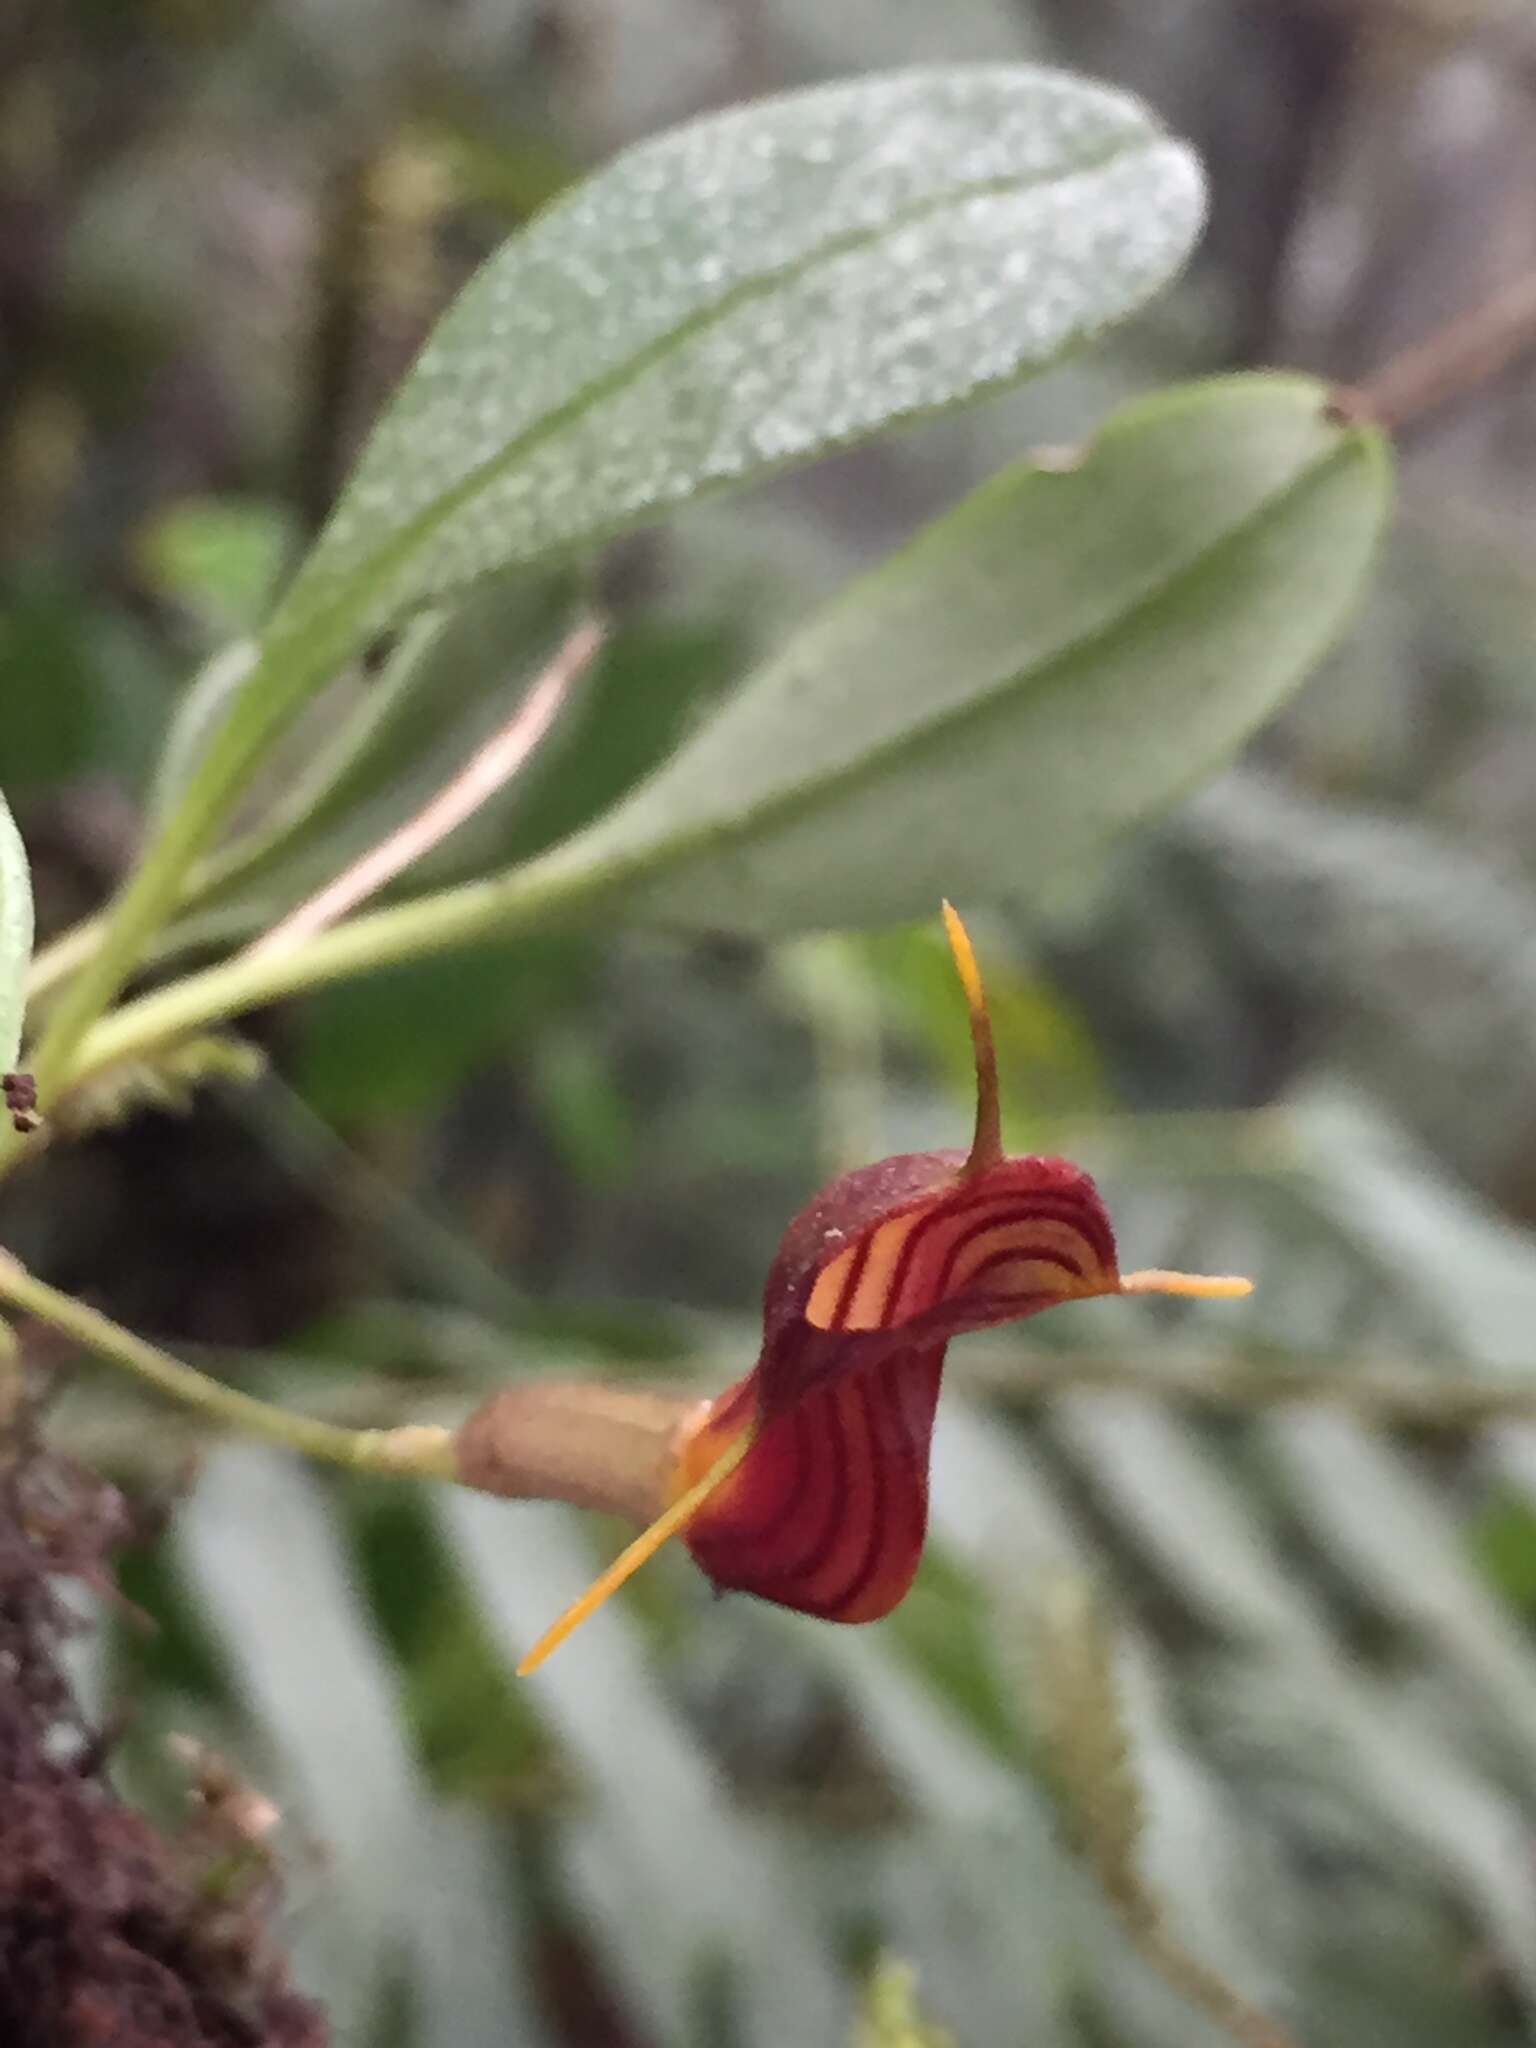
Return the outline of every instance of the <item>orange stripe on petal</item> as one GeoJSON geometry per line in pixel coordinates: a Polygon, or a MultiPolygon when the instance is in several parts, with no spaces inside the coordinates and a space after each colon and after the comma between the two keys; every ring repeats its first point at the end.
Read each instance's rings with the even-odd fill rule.
{"type": "Polygon", "coordinates": [[[856,1334],[898,1330],[923,1320],[938,1334],[945,1304],[955,1305],[957,1319],[944,1335],[1037,1311],[1053,1302],[1116,1291],[1120,1287],[1109,1221],[1090,1178],[1061,1160],[1025,1158],[1001,1162],[987,1172],[950,1181],[940,1191],[878,1222],[838,1252],[819,1270],[806,1298],[804,1318],[815,1329],[856,1334]]]}
{"type": "Polygon", "coordinates": [[[850,1331],[868,1331],[892,1327],[893,1318],[890,1313],[892,1286],[908,1240],[928,1217],[925,1209],[897,1217],[875,1229],[867,1241],[867,1252],[857,1284],[846,1307],[840,1308],[834,1327],[850,1331]]]}

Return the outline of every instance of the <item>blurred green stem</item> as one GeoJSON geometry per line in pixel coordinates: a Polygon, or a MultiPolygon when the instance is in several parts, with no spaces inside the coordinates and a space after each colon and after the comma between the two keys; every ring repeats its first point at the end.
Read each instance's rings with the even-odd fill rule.
{"type": "Polygon", "coordinates": [[[450,1480],[458,1476],[450,1431],[436,1426],[413,1426],[388,1430],[351,1430],[314,1420],[221,1385],[71,1296],[37,1280],[9,1254],[0,1251],[0,1300],[67,1336],[84,1349],[144,1379],[158,1391],[224,1425],[315,1458],[356,1470],[379,1471],[450,1480]]]}
{"type": "Polygon", "coordinates": [[[79,969],[93,954],[100,943],[103,927],[102,918],[94,917],[80,922],[61,934],[34,955],[28,976],[27,993],[29,1004],[51,994],[57,985],[79,969]]]}
{"type": "MultiPolygon", "coordinates": [[[[590,614],[580,619],[501,727],[420,810],[284,918],[228,966],[249,959],[288,956],[331,927],[448,836],[526,766],[575,683],[600,650],[608,632],[604,623],[590,614]]],[[[33,1062],[45,1089],[57,1082],[59,1070],[133,964],[161,938],[166,920],[182,905],[198,878],[191,866],[195,846],[181,861],[157,916],[137,935],[130,957],[119,929],[142,878],[134,876],[115,911],[81,923],[53,944],[32,969],[27,994],[34,1003],[64,980],[67,985],[33,1062]],[[103,957],[116,952],[126,965],[109,986],[112,964],[103,957]],[[80,987],[106,989],[100,1001],[79,996],[80,987]]],[[[231,793],[231,769],[211,760],[195,778],[187,807],[214,816],[231,793]]],[[[249,744],[227,749],[242,773],[254,750],[249,744]]],[[[161,841],[183,845],[179,812],[161,841]]],[[[150,862],[162,859],[162,845],[157,845],[150,862]]]]}
{"type": "Polygon", "coordinates": [[[853,2048],[954,2048],[952,2035],[924,2019],[918,2004],[916,1972],[909,1963],[894,1957],[882,1957],[877,1963],[866,1988],[854,2035],[853,2048]]]}
{"type": "MultiPolygon", "coordinates": [[[[29,1058],[45,1114],[76,1075],[78,1049],[178,905],[190,866],[218,832],[245,783],[252,765],[306,695],[336,669],[348,650],[347,622],[340,616],[315,623],[305,632],[274,633],[244,681],[238,701],[214,733],[177,806],[101,919],[99,940],[64,987],[29,1058]]],[[[0,1170],[14,1162],[21,1141],[10,1128],[0,1128],[0,1170]]]]}
{"type": "MultiPolygon", "coordinates": [[[[116,1064],[142,1056],[212,1020],[228,1018],[274,1000],[334,981],[493,937],[500,938],[540,927],[613,893],[628,877],[628,868],[604,863],[567,872],[542,861],[512,874],[465,885],[351,919],[277,952],[243,954],[123,1006],[88,1032],[71,1059],[53,1075],[56,1095],[116,1064]]],[[[0,1167],[16,1146],[0,1142],[0,1167]]],[[[74,1004],[75,983],[58,1007],[74,1004]]],[[[85,974],[99,982],[94,962],[85,974]]]]}
{"type": "MultiPolygon", "coordinates": [[[[137,867],[107,913],[100,941],[61,994],[31,1061],[45,1108],[69,1070],[78,1044],[133,971],[150,939],[176,906],[187,869],[217,828],[255,752],[249,736],[226,724],[214,740],[183,801],[137,867]]],[[[259,666],[249,679],[257,696],[261,680],[259,666]]],[[[13,1147],[0,1140],[0,1158],[13,1147]]]]}
{"type": "MultiPolygon", "coordinates": [[[[318,660],[314,652],[277,663],[270,703],[251,719],[232,718],[215,738],[180,807],[105,917],[68,935],[45,971],[45,987],[80,961],[53,1008],[30,1065],[46,1108],[106,1068],[150,1053],[196,1028],[196,1017],[230,1016],[311,986],[527,928],[611,892],[630,874],[626,862],[600,862],[569,872],[547,862],[332,925],[301,929],[290,920],[232,959],[122,1007],[103,1022],[102,1012],[177,907],[191,863],[220,823],[253,758],[282,722],[283,708],[318,660]]],[[[525,727],[526,707],[407,828],[412,844],[431,844],[520,766],[543,727],[525,727]]],[[[588,618],[570,635],[541,681],[555,703],[601,645],[602,625],[588,618]]],[[[0,1174],[18,1161],[19,1141],[10,1128],[0,1127],[0,1174]]],[[[250,694],[262,672],[259,665],[245,681],[250,694]]],[[[398,866],[400,850],[385,842],[398,866]]]]}

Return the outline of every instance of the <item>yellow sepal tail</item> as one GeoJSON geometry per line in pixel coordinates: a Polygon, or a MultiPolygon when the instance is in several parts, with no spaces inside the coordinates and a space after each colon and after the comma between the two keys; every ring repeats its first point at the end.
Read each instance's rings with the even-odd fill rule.
{"type": "Polygon", "coordinates": [[[976,1120],[972,1146],[964,1170],[968,1174],[979,1174],[1002,1160],[1001,1119],[995,1047],[983,982],[966,926],[948,899],[941,904],[947,936],[966,1001],[974,1050],[977,1088],[976,1120]]]}
{"type": "Polygon", "coordinates": [[[1240,1298],[1252,1293],[1253,1281],[1240,1276],[1222,1276],[1191,1274],[1160,1269],[1148,1269],[1121,1276],[1119,1287],[1121,1293],[1152,1293],[1214,1299],[1240,1298]]]}
{"type": "Polygon", "coordinates": [[[517,1665],[517,1676],[526,1676],[534,1670],[674,1535],[682,1530],[712,1494],[740,1465],[756,1437],[756,1423],[750,1423],[703,1475],[646,1528],[538,1640],[517,1665]]]}

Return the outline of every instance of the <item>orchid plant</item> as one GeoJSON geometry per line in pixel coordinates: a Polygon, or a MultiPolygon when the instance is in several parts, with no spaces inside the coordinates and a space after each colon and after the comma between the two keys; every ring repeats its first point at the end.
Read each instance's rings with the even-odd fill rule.
{"type": "MultiPolygon", "coordinates": [[[[510,800],[558,727],[601,752],[605,622],[583,567],[602,543],[685,504],[1021,379],[1133,312],[1177,272],[1197,237],[1204,197],[1195,159],[1136,100],[1081,79],[1028,67],[970,66],[855,80],[725,112],[640,145],[554,204],[488,261],[448,312],[374,432],[331,520],[258,639],[225,650],[194,682],[166,737],[142,853],[112,904],[33,958],[26,852],[0,809],[0,1063],[9,1066],[0,1173],[32,1163],[97,1115],[249,1067],[229,1022],[257,1005],[434,952],[581,920],[772,936],[925,916],[939,897],[1037,894],[1227,757],[1295,688],[1349,616],[1384,516],[1381,438],[1303,376],[1224,378],[1139,399],[1079,442],[1026,454],[813,615],[682,740],[664,730],[624,785],[500,864],[510,800]],[[485,856],[469,877],[431,888],[431,857],[474,816],[485,856]],[[332,742],[290,736],[319,694],[333,693],[332,742]],[[154,968],[154,986],[120,1001],[129,978],[154,968]],[[497,691],[511,710],[484,742],[497,691]]],[[[674,1531],[711,1579],[837,1621],[873,1620],[903,1597],[923,1546],[929,1437],[949,1339],[1096,1293],[1239,1293],[1242,1282],[1119,1270],[1111,1227],[1091,1180],[1064,1160],[1004,1156],[988,1017],[964,927],[946,912],[975,1037],[978,1103],[972,1148],[887,1159],[837,1179],[792,1222],[767,1279],[762,1355],[740,1382],[704,1404],[610,1389],[510,1388],[461,1429],[338,1430],[225,1389],[0,1255],[0,1297],[216,1420],[337,1462],[627,1509],[651,1526],[527,1660],[530,1666],[674,1531]]]]}
{"type": "MultiPolygon", "coordinates": [[[[602,614],[592,567],[603,545],[688,505],[1020,381],[1132,315],[1177,275],[1200,233],[1204,184],[1193,154],[1128,94],[1033,66],[975,65],[854,79],[727,111],[642,143],[544,209],[467,283],[379,421],[330,519],[259,634],[220,650],[192,681],[163,738],[139,855],[110,903],[34,955],[28,855],[0,798],[0,1174],[47,1171],[48,1153],[94,1123],[260,1067],[234,1025],[256,1006],[449,950],[576,924],[777,938],[927,918],[939,900],[1034,902],[1223,763],[1288,698],[1340,632],[1364,583],[1386,508],[1382,436],[1307,376],[1230,376],[1153,393],[1018,458],[808,617],[703,713],[640,707],[640,744],[614,746],[618,621],[602,614]]],[[[835,1623],[874,1622],[907,1594],[925,1544],[930,1440],[949,1340],[1094,1295],[1245,1293],[1245,1280],[1121,1269],[1109,1217],[1090,1177],[1065,1159],[1005,1154],[992,1030],[969,937],[944,908],[974,1041],[977,1111],[970,1149],[897,1155],[840,1175],[792,1220],[767,1275],[758,1361],[716,1397],[544,1380],[507,1385],[460,1424],[349,1430],[229,1388],[0,1253],[0,1305],[136,1376],[207,1422],[350,1468],[625,1514],[644,1532],[522,1658],[528,1672],[674,1534],[711,1581],[835,1623]]],[[[1160,1971],[1245,2041],[1278,2041],[1186,1958],[1120,1875],[1104,1887],[1160,1971]]]]}

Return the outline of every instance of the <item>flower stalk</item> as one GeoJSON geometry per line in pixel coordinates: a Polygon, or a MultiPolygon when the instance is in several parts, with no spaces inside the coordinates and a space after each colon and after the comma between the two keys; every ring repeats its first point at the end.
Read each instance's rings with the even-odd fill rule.
{"type": "Polygon", "coordinates": [[[458,1475],[450,1430],[420,1424],[381,1430],[352,1430],[304,1416],[222,1385],[74,1297],[37,1279],[11,1254],[0,1251],[0,1301],[50,1327],[88,1351],[138,1376],[163,1394],[223,1425],[313,1458],[355,1470],[451,1479],[458,1475]]]}

